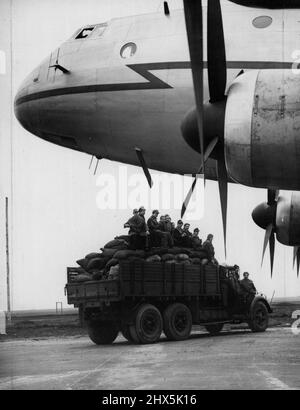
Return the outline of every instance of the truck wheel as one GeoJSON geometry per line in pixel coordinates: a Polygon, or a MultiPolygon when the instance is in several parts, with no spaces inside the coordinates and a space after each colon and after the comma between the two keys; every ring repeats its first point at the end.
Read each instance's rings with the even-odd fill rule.
{"type": "Polygon", "coordinates": [[[119,332],[119,328],[115,322],[105,322],[95,321],[91,321],[87,323],[88,334],[90,338],[95,344],[100,345],[105,345],[113,343],[114,341],[117,337],[119,332]]]}
{"type": "Polygon", "coordinates": [[[144,304],[139,307],[135,313],[134,324],[129,327],[131,337],[135,343],[149,344],[157,342],[160,338],[162,331],[162,318],[160,313],[158,309],[154,305],[148,304],[144,304]]]}
{"type": "Polygon", "coordinates": [[[131,343],[135,343],[133,338],[131,337],[130,328],[129,330],[129,325],[127,324],[122,324],[121,327],[121,332],[123,336],[127,341],[131,343]]]}
{"type": "Polygon", "coordinates": [[[141,342],[141,341],[138,336],[137,333],[135,325],[129,325],[129,335],[132,341],[132,343],[136,344],[140,344],[141,342]]]}
{"type": "Polygon", "coordinates": [[[254,332],[263,332],[267,329],[269,321],[268,309],[267,309],[266,305],[262,302],[256,302],[250,314],[250,321],[248,322],[249,326],[253,333],[254,332]]]}
{"type": "Polygon", "coordinates": [[[216,324],[206,325],[205,327],[208,332],[212,335],[216,335],[222,331],[224,325],[221,322],[220,324],[216,324]]]}
{"type": "Polygon", "coordinates": [[[176,304],[169,305],[163,313],[164,331],[168,339],[178,341],[187,339],[190,335],[192,328],[192,316],[190,310],[186,305],[179,303],[174,303],[176,304]]]}

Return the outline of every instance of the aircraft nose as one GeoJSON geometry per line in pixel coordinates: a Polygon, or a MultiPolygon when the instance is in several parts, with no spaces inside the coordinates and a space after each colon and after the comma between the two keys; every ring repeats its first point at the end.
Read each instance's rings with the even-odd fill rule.
{"type": "Polygon", "coordinates": [[[36,96],[40,89],[41,82],[39,76],[42,65],[38,65],[32,72],[30,72],[27,76],[22,82],[19,88],[15,97],[14,104],[14,109],[15,115],[21,125],[28,131],[36,135],[39,123],[39,108],[38,104],[33,110],[33,99],[32,97],[36,96]]]}
{"type": "Polygon", "coordinates": [[[27,93],[25,89],[23,87],[23,90],[18,92],[15,98],[14,107],[15,116],[23,127],[28,130],[30,123],[29,118],[29,111],[28,109],[29,107],[27,102],[23,101],[27,93]]]}
{"type": "Polygon", "coordinates": [[[14,103],[14,109],[15,115],[20,124],[30,133],[36,134],[36,130],[38,117],[38,113],[36,110],[32,110],[30,101],[28,98],[28,87],[22,85],[16,95],[14,103]]]}

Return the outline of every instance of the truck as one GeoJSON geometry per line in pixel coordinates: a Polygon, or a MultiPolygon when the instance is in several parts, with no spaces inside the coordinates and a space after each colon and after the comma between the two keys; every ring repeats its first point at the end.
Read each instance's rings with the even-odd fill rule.
{"type": "Polygon", "coordinates": [[[130,343],[139,344],[149,344],[158,342],[163,331],[168,340],[179,341],[189,338],[193,325],[201,325],[212,335],[219,334],[225,324],[234,324],[247,323],[253,332],[263,332],[268,328],[269,316],[272,310],[265,296],[258,294],[254,295],[241,292],[238,278],[236,277],[235,268],[228,266],[218,266],[212,263],[204,265],[169,264],[160,262],[132,261],[120,261],[118,276],[111,280],[107,279],[103,280],[80,282],[76,280],[82,268],[67,268],[67,283],[65,289],[67,295],[68,303],[79,309],[79,315],[82,323],[86,325],[90,339],[97,345],[110,344],[114,342],[120,332],[130,343]]]}

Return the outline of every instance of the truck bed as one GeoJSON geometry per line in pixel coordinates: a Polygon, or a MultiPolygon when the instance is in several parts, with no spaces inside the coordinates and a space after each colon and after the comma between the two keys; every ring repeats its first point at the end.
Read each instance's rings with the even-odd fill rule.
{"type": "Polygon", "coordinates": [[[195,265],[171,264],[161,263],[150,263],[142,261],[136,262],[125,261],[120,262],[119,277],[113,280],[88,281],[81,283],[76,282],[76,275],[81,272],[79,268],[68,268],[68,281],[66,288],[68,299],[68,303],[77,306],[88,303],[91,306],[96,306],[102,303],[109,302],[120,301],[129,298],[156,297],[164,298],[175,297],[220,296],[219,268],[211,263],[205,266],[195,265]]]}

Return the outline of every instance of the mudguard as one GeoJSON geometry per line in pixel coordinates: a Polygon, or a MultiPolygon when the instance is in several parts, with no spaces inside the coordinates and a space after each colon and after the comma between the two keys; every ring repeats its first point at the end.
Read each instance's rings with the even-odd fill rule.
{"type": "Polygon", "coordinates": [[[268,312],[269,313],[273,313],[273,311],[270,305],[265,297],[261,295],[256,295],[252,301],[250,306],[249,311],[250,313],[253,309],[254,305],[258,302],[263,302],[267,308],[268,312]]]}

